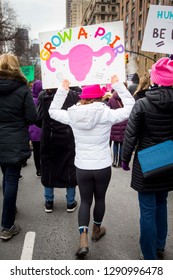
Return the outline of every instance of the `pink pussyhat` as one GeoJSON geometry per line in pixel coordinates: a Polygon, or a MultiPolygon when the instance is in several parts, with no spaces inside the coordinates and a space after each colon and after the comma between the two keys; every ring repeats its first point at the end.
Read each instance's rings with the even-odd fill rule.
{"type": "Polygon", "coordinates": [[[97,84],[95,85],[84,86],[82,90],[82,94],[80,96],[81,99],[92,99],[104,97],[103,96],[105,93],[101,90],[100,85],[97,84]]]}
{"type": "Polygon", "coordinates": [[[163,86],[173,86],[173,60],[167,57],[166,57],[159,59],[156,63],[152,65],[151,74],[150,72],[151,79],[155,84],[163,86]]]}
{"type": "Polygon", "coordinates": [[[104,86],[100,89],[103,91],[105,92],[103,93],[111,92],[112,89],[111,84],[106,84],[106,86],[104,86]]]}

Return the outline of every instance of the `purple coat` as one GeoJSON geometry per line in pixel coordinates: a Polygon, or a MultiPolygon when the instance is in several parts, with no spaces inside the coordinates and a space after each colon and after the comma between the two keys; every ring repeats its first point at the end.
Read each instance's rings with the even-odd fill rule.
{"type": "MultiPolygon", "coordinates": [[[[32,86],[32,90],[33,100],[36,107],[37,109],[38,100],[38,96],[42,89],[42,82],[40,80],[36,80],[33,84],[32,86]]],[[[29,127],[29,131],[30,139],[32,142],[36,141],[40,141],[41,137],[41,128],[40,128],[35,125],[30,125],[29,127]]]]}
{"type": "MultiPolygon", "coordinates": [[[[112,126],[111,131],[110,139],[113,141],[118,142],[123,142],[124,138],[124,134],[126,126],[128,121],[126,120],[122,122],[114,125],[112,126]]],[[[112,109],[117,109],[123,107],[122,101],[121,100],[116,92],[114,92],[112,97],[110,98],[108,102],[108,106],[112,109]]]]}

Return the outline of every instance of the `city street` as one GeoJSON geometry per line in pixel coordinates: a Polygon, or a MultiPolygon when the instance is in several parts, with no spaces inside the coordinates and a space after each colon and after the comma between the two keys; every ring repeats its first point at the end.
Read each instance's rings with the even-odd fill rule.
{"type": "MultiPolygon", "coordinates": [[[[17,204],[18,212],[16,216],[16,223],[20,224],[21,228],[21,233],[14,237],[9,242],[0,241],[0,260],[14,260],[27,259],[29,255],[26,250],[30,238],[24,243],[26,235],[32,237],[33,251],[29,258],[35,260],[75,260],[75,254],[78,244],[79,236],[77,220],[78,209],[73,213],[67,213],[66,208],[65,189],[55,189],[55,198],[54,209],[52,213],[45,213],[44,206],[43,187],[39,179],[35,178],[35,171],[32,156],[28,161],[28,165],[22,169],[23,178],[19,183],[19,187],[17,204]]],[[[103,224],[107,227],[107,234],[98,242],[91,242],[92,213],[89,230],[89,247],[90,251],[85,260],[139,260],[139,210],[137,198],[137,193],[129,187],[130,181],[131,171],[126,172],[119,168],[112,168],[112,177],[106,199],[106,212],[103,224]]],[[[168,204],[169,229],[167,242],[165,259],[173,261],[173,193],[172,191],[169,196],[168,204]]],[[[0,215],[2,210],[2,175],[0,171],[0,215]]],[[[79,203],[79,194],[77,188],[77,200],[79,203]]]]}

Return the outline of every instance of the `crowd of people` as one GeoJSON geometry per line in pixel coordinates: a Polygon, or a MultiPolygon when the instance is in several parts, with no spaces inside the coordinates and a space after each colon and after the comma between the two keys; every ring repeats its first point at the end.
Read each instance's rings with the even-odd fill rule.
{"type": "Polygon", "coordinates": [[[129,164],[132,160],[131,180],[130,185],[138,194],[140,213],[140,238],[141,258],[145,260],[156,260],[164,257],[168,229],[167,212],[167,199],[169,192],[173,190],[173,171],[159,174],[156,178],[144,178],[138,157],[138,151],[172,138],[173,100],[173,59],[167,57],[163,57],[153,64],[150,74],[146,73],[140,77],[135,73],[131,87],[129,87],[119,80],[117,74],[110,77],[111,90],[105,103],[105,93],[99,84],[82,86],[82,88],[70,87],[70,81],[63,79],[61,87],[52,89],[43,89],[41,80],[34,81],[31,89],[20,69],[17,57],[12,54],[8,53],[0,56],[0,164],[3,176],[2,186],[3,194],[3,200],[0,239],[9,240],[20,231],[20,226],[15,223],[16,204],[18,187],[22,166],[32,154],[30,144],[32,143],[33,154],[36,177],[41,179],[46,213],[52,213],[54,201],[54,188],[66,188],[67,211],[71,213],[77,209],[78,205],[76,198],[76,188],[79,187],[80,201],[78,212],[78,219],[79,241],[75,254],[78,258],[86,256],[89,252],[88,234],[90,223],[91,206],[94,198],[94,205],[92,213],[92,230],[91,241],[96,242],[106,234],[106,228],[102,225],[106,207],[106,195],[110,181],[113,167],[119,167],[126,171],[130,170],[129,164]],[[111,145],[113,141],[113,157],[111,151],[111,145]]]}

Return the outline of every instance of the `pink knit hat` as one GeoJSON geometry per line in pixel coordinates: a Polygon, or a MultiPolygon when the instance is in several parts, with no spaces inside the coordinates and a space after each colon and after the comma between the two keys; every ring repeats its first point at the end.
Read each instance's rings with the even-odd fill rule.
{"type": "Polygon", "coordinates": [[[167,57],[166,57],[159,59],[156,63],[152,65],[151,74],[150,72],[151,79],[155,84],[163,86],[173,86],[173,60],[167,57]]]}
{"type": "Polygon", "coordinates": [[[96,85],[98,84],[94,85],[84,86],[82,90],[82,94],[80,96],[81,99],[91,99],[100,98],[104,96],[102,95],[106,94],[101,90],[100,85],[96,85]]]}

